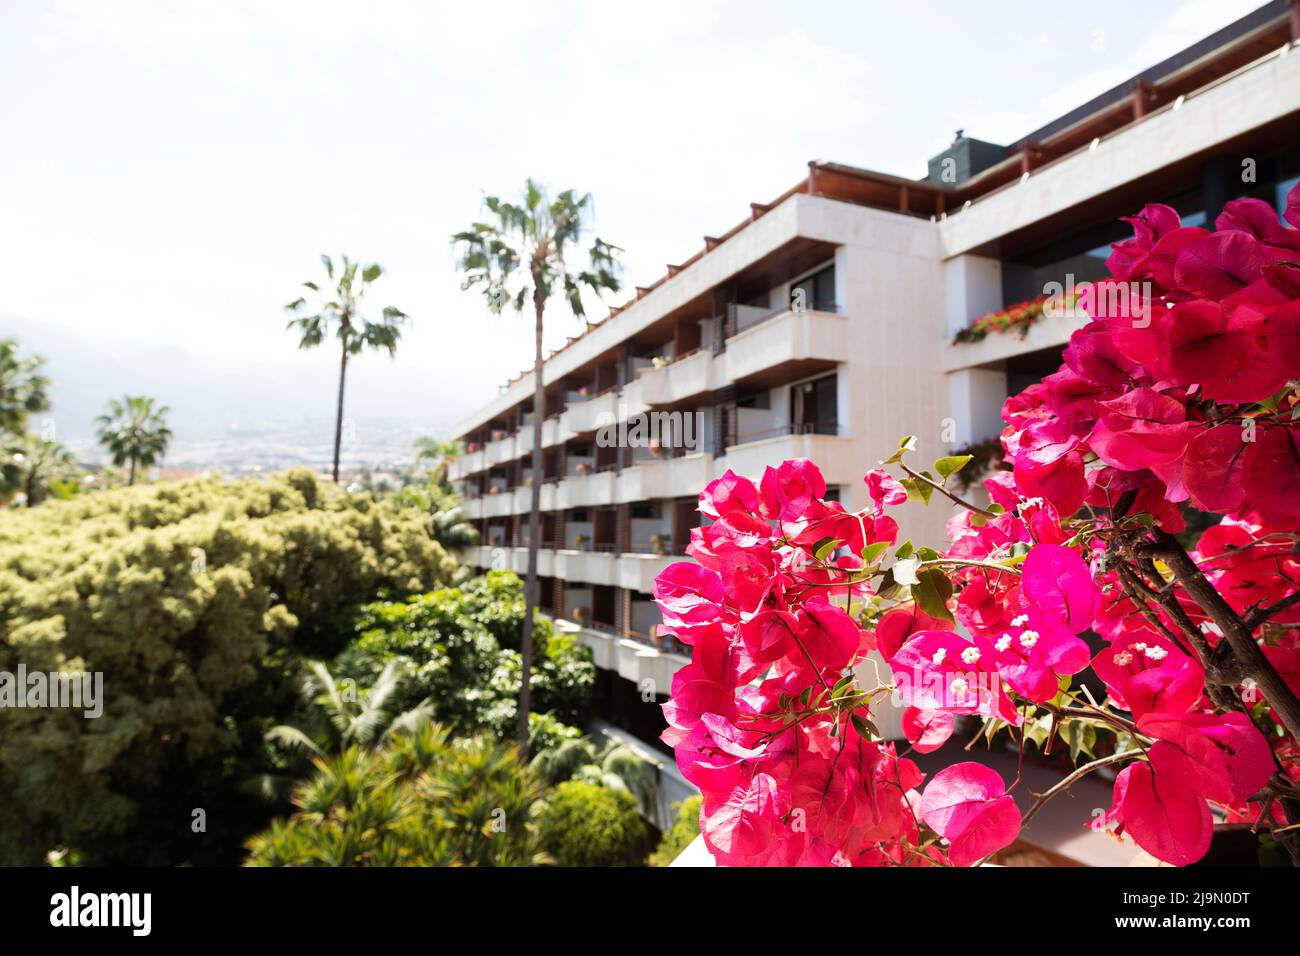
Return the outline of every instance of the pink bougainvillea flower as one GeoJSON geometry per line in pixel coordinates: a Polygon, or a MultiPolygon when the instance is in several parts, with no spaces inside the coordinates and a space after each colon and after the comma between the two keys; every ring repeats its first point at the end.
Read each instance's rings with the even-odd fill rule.
{"type": "Polygon", "coordinates": [[[1097,597],[1089,567],[1074,550],[1055,544],[1040,544],[1030,550],[1022,566],[1021,589],[1023,596],[1045,614],[1052,617],[1076,635],[1091,627],[1097,597]]]}
{"type": "Polygon", "coordinates": [[[882,469],[873,469],[866,474],[864,481],[867,486],[869,495],[875,505],[875,509],[878,513],[885,506],[901,505],[907,501],[907,492],[898,480],[882,469]]]}
{"type": "Polygon", "coordinates": [[[890,661],[898,650],[910,636],[920,631],[931,630],[954,630],[954,625],[950,622],[929,617],[917,604],[913,603],[903,607],[892,609],[881,616],[876,625],[874,636],[876,648],[886,662],[890,661]]]}
{"type": "Polygon", "coordinates": [[[723,584],[719,575],[693,562],[675,562],[663,570],[654,581],[654,596],[662,614],[665,627],[687,644],[692,644],[699,633],[716,631],[722,614],[723,584]]]}
{"type": "Polygon", "coordinates": [[[1244,431],[1234,422],[1215,427],[1207,427],[1199,431],[1189,444],[1182,462],[1182,481],[1191,498],[1201,509],[1213,513],[1226,513],[1236,509],[1244,501],[1245,491],[1242,483],[1243,467],[1248,445],[1243,439],[1244,431]]]}
{"type": "Polygon", "coordinates": [[[951,713],[935,710],[924,710],[914,707],[907,707],[902,716],[902,729],[908,741],[918,753],[926,754],[940,749],[953,733],[955,725],[955,719],[951,713]]]}
{"type": "Polygon", "coordinates": [[[1254,441],[1248,444],[1243,466],[1243,484],[1251,505],[1271,521],[1284,524],[1300,516],[1300,429],[1278,425],[1260,428],[1254,441]]]}
{"type": "Polygon", "coordinates": [[[976,762],[963,762],[948,767],[936,774],[926,786],[919,807],[921,819],[949,842],[949,859],[955,866],[969,866],[1011,844],[1020,831],[1021,814],[1013,798],[1006,794],[1005,783],[996,771],[976,762]]]}
{"type": "Polygon", "coordinates": [[[702,807],[702,833],[706,842],[724,864],[744,863],[749,858],[770,852],[773,833],[780,825],[781,794],[774,779],[766,773],[757,773],[747,785],[738,785],[712,807],[707,800],[702,807]]]}
{"type": "Polygon", "coordinates": [[[1261,276],[1261,269],[1268,261],[1264,248],[1253,236],[1242,232],[1222,232],[1211,234],[1184,247],[1178,255],[1174,272],[1175,283],[1181,288],[1197,296],[1214,300],[1221,300],[1246,287],[1261,276]]]}
{"type": "Polygon", "coordinates": [[[1126,393],[1120,398],[1099,404],[1101,415],[1089,437],[1090,448],[1106,463],[1123,470],[1134,471],[1177,458],[1182,454],[1190,437],[1184,406],[1175,399],[1149,388],[1138,388],[1126,393]]]}
{"type": "Polygon", "coordinates": [[[809,656],[813,665],[819,669],[846,667],[860,650],[862,635],[860,627],[847,612],[819,595],[805,603],[803,614],[798,617],[797,642],[801,651],[809,656]]]}
{"type": "Polygon", "coordinates": [[[1111,698],[1117,706],[1128,710],[1138,718],[1150,713],[1185,714],[1201,700],[1204,686],[1204,672],[1200,665],[1169,640],[1149,629],[1129,632],[1098,653],[1092,663],[1093,670],[1106,685],[1111,698]]]}
{"type": "Polygon", "coordinates": [[[1023,720],[1003,687],[1002,678],[987,650],[953,632],[941,631],[924,631],[913,635],[896,653],[890,662],[899,699],[906,705],[926,710],[943,710],[955,714],[980,714],[1005,720],[1017,726],[1023,720]]]}
{"type": "Polygon", "coordinates": [[[1115,781],[1113,807],[1107,819],[1120,823],[1120,831],[1131,836],[1143,850],[1160,860],[1180,866],[1195,862],[1204,856],[1210,845],[1213,823],[1210,809],[1204,797],[1179,785],[1182,777],[1165,777],[1153,771],[1148,763],[1136,762],[1122,769],[1115,781]]]}

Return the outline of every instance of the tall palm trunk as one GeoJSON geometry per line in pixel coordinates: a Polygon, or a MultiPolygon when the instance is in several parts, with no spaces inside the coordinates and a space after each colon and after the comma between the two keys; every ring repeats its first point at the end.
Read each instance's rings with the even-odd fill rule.
{"type": "Polygon", "coordinates": [[[130,457],[129,462],[128,487],[133,486],[136,474],[137,460],[135,457],[130,457]]]}
{"type": "Polygon", "coordinates": [[[341,350],[341,356],[336,415],[336,424],[334,438],[332,475],[333,481],[337,486],[339,480],[339,472],[341,441],[341,434],[343,417],[345,380],[348,357],[347,345],[345,340],[341,350]]]}
{"type": "Polygon", "coordinates": [[[535,347],[534,376],[534,409],[532,455],[532,474],[525,588],[525,613],[522,630],[522,664],[519,712],[519,742],[521,753],[526,755],[529,733],[530,687],[533,652],[533,618],[538,599],[537,569],[540,532],[540,494],[543,475],[542,454],[542,428],[545,415],[545,392],[543,378],[543,318],[545,303],[538,272],[534,269],[535,347]]]}

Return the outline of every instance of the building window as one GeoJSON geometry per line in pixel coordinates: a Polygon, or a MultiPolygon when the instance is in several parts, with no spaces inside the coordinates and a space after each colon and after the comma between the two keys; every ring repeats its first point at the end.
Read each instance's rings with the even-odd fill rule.
{"type": "Polygon", "coordinates": [[[837,375],[833,373],[818,379],[791,386],[791,432],[798,434],[816,434],[833,435],[838,434],[837,395],[838,390],[837,375]]]}
{"type": "Polygon", "coordinates": [[[796,282],[791,285],[790,296],[792,307],[802,299],[802,309],[808,310],[837,312],[835,285],[835,268],[833,264],[796,282]]]}

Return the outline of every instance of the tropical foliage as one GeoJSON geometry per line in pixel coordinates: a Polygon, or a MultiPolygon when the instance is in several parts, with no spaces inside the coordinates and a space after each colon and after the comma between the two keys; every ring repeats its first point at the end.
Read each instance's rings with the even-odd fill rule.
{"type": "Polygon", "coordinates": [[[353,745],[336,755],[316,757],[312,776],[298,787],[292,799],[297,812],[248,841],[250,866],[521,866],[547,862],[536,818],[545,789],[519,760],[516,749],[477,737],[453,739],[445,728],[427,723],[389,738],[383,748],[375,750],[353,745]]]}
{"type": "Polygon", "coordinates": [[[323,487],[309,471],[296,470],[265,480],[195,480],[111,490],[5,515],[0,530],[0,670],[101,672],[104,686],[104,714],[91,720],[70,709],[38,708],[8,710],[0,741],[0,863],[38,863],[51,847],[73,847],[91,863],[217,862],[266,816],[266,806],[235,791],[265,766],[264,734],[293,710],[299,692],[302,657],[331,657],[346,643],[348,608],[386,588],[397,594],[421,592],[450,578],[456,566],[429,536],[423,514],[323,487]],[[200,840],[187,824],[195,807],[208,809],[209,829],[200,840]]]}
{"type": "Polygon", "coordinates": [[[572,780],[557,785],[548,797],[539,820],[542,844],[560,866],[635,866],[644,862],[647,831],[638,811],[636,800],[627,792],[577,780],[572,780]]]}
{"type": "MultiPolygon", "coordinates": [[[[403,681],[392,700],[398,711],[415,707],[427,699],[436,718],[463,733],[482,731],[508,736],[516,722],[524,612],[522,581],[513,572],[495,571],[457,587],[445,588],[399,601],[387,600],[362,605],[351,624],[356,639],[334,668],[366,684],[387,668],[393,665],[403,681]]],[[[569,635],[557,633],[546,619],[536,620],[532,635],[537,666],[532,678],[536,709],[566,724],[581,726],[589,719],[595,671],[590,652],[569,635]]]]}

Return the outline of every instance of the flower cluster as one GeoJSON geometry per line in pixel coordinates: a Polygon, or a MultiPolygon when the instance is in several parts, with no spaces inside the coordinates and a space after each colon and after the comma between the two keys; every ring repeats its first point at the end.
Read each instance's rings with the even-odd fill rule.
{"type": "MultiPolygon", "coordinates": [[[[919,473],[905,462],[911,439],[890,460],[905,476],[874,470],[866,476],[869,505],[856,513],[826,498],[825,480],[811,461],[787,461],[755,483],[728,472],[699,496],[706,525],[693,531],[688,561],[669,566],[655,585],[666,628],[692,647],[692,661],[676,675],[664,716],[681,771],[704,793],[700,824],[708,848],[723,865],[970,865],[1009,845],[1053,790],[1025,812],[998,774],[976,761],[957,762],[926,780],[915,764],[876,731],[871,707],[887,699],[904,706],[902,729],[917,754],[941,749],[962,722],[979,721],[990,740],[1002,731],[1020,748],[1066,738],[1082,772],[1116,766],[1114,801],[1102,822],[1160,860],[1182,865],[1205,855],[1217,816],[1278,827],[1277,840],[1300,859],[1287,828],[1300,795],[1300,556],[1300,234],[1255,199],[1228,203],[1213,232],[1183,225],[1169,207],[1149,206],[1133,219],[1135,237],[1117,245],[1109,262],[1114,278],[1085,288],[1080,299],[1092,320],[1072,336],[1060,370],[1006,402],[1001,443],[1011,469],[986,478],[987,506],[972,505],[948,486],[970,457],[945,457],[919,473]],[[937,495],[963,507],[948,521],[950,545],[943,553],[905,543],[885,508],[937,495]],[[872,651],[889,664],[890,674],[860,683],[872,651]],[[1101,702],[1077,679],[1086,670],[1106,692],[1101,702]],[[1198,537],[1187,529],[1187,514],[1214,521],[1198,537]]],[[[1300,227],[1300,187],[1289,196],[1285,221],[1300,227]]]]}
{"type": "Polygon", "coordinates": [[[953,343],[971,343],[981,341],[991,333],[1005,334],[1015,332],[1022,338],[1028,335],[1030,329],[1036,324],[1051,310],[1073,310],[1077,300],[1071,295],[1059,294],[1055,295],[1041,295],[979,316],[955,334],[953,343]]]}

